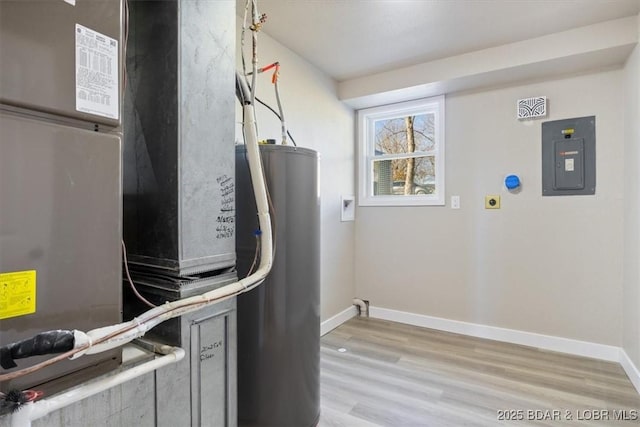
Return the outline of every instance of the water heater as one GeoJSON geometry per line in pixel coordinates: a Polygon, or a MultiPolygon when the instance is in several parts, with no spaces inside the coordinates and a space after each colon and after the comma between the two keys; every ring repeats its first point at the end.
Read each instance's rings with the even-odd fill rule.
{"type": "MultiPolygon", "coordinates": [[[[309,427],[317,425],[320,413],[319,364],[320,336],[320,202],[318,182],[318,153],[309,149],[278,145],[261,145],[260,150],[271,201],[275,247],[273,268],[264,283],[255,289],[238,297],[238,420],[239,426],[286,426],[309,427]]],[[[237,216],[237,267],[240,278],[247,275],[255,257],[258,224],[244,145],[236,148],[237,216]]]]}

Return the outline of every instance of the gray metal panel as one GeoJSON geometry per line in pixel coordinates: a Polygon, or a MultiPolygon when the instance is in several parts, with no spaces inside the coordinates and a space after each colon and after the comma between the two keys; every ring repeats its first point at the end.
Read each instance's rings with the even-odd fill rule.
{"type": "MultiPolygon", "coordinates": [[[[37,270],[36,313],[0,321],[0,346],[52,329],[88,329],[121,322],[121,182],[120,137],[116,134],[105,134],[28,119],[0,111],[0,154],[0,272],[37,270]]],[[[120,350],[63,362],[25,377],[2,384],[1,388],[26,388],[103,361],[119,362],[120,350]]],[[[16,361],[20,368],[30,366],[47,358],[43,356],[16,361]]]]}
{"type": "Polygon", "coordinates": [[[177,364],[169,366],[156,374],[157,427],[193,426],[198,427],[232,427],[237,425],[236,380],[236,322],[235,299],[231,299],[191,314],[185,315],[173,322],[166,322],[150,331],[149,336],[174,345],[181,345],[186,351],[186,357],[177,364]]]}
{"type": "Polygon", "coordinates": [[[235,230],[232,222],[235,215],[234,189],[235,99],[235,1],[182,0],[180,4],[180,57],[180,132],[181,142],[180,187],[181,261],[187,266],[202,259],[208,264],[227,266],[235,265],[235,230]]]}
{"type": "Polygon", "coordinates": [[[234,216],[233,150],[235,113],[235,48],[235,1],[171,0],[132,2],[127,66],[129,82],[125,106],[125,236],[133,263],[169,270],[184,275],[228,267],[235,265],[235,235],[233,223],[227,221],[234,216]]]}
{"type": "MultiPolygon", "coordinates": [[[[179,426],[232,427],[237,423],[236,348],[236,299],[230,299],[189,314],[163,322],[148,332],[144,338],[184,348],[187,354],[181,362],[167,367],[156,375],[157,425],[169,427],[179,426]]],[[[149,300],[155,304],[176,300],[222,287],[237,280],[235,273],[229,273],[188,281],[176,278],[171,280],[152,271],[143,274],[134,272],[134,280],[139,291],[149,300]]],[[[125,297],[125,318],[129,319],[148,309],[138,299],[125,297]]]]}
{"type": "Polygon", "coordinates": [[[125,383],[56,411],[33,422],[33,427],[91,427],[95,426],[106,427],[155,427],[155,406],[154,381],[155,373],[152,372],[133,379],[125,383]]]}
{"type": "MultiPolygon", "coordinates": [[[[0,74],[0,102],[7,104],[84,120],[113,127],[118,126],[121,121],[76,111],[75,25],[79,24],[117,40],[121,51],[122,13],[120,0],[77,0],[75,6],[60,0],[1,0],[0,5],[0,63],[2,67],[0,74]]],[[[118,81],[122,81],[121,74],[118,81]]]]}
{"type": "Polygon", "coordinates": [[[229,331],[229,316],[214,316],[196,319],[191,325],[191,396],[199,396],[199,399],[192,399],[192,416],[191,423],[192,427],[209,426],[230,426],[226,409],[236,400],[229,401],[229,331]]]}
{"type": "MultiPolygon", "coordinates": [[[[319,376],[320,316],[320,200],[318,188],[318,154],[313,150],[276,145],[262,145],[260,149],[274,210],[276,249],[272,272],[260,287],[238,297],[238,417],[240,426],[288,426],[311,427],[317,424],[320,411],[319,376]]],[[[239,146],[236,151],[238,251],[238,273],[241,278],[246,275],[253,260],[256,246],[254,232],[257,227],[255,200],[252,193],[244,146],[239,146]]]]}
{"type": "Polygon", "coordinates": [[[542,126],[542,196],[583,195],[595,195],[596,179],[596,152],[595,129],[595,116],[544,122],[542,126]]]}

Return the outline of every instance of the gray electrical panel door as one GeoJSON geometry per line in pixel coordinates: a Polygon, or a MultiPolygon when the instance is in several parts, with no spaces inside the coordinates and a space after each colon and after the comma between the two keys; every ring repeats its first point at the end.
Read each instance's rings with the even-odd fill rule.
{"type": "Polygon", "coordinates": [[[542,178],[543,196],[572,195],[590,195],[595,194],[596,177],[595,159],[595,116],[546,122],[542,124],[542,178]]]}

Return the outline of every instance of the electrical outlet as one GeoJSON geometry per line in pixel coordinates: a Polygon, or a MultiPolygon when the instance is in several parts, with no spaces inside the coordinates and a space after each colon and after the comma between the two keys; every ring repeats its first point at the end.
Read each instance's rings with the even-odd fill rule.
{"type": "Polygon", "coordinates": [[[460,196],[459,196],[455,195],[457,196],[451,196],[451,209],[460,209],[460,196]]]}
{"type": "Polygon", "coordinates": [[[500,196],[498,195],[489,195],[485,196],[485,209],[500,209],[500,196]]]}

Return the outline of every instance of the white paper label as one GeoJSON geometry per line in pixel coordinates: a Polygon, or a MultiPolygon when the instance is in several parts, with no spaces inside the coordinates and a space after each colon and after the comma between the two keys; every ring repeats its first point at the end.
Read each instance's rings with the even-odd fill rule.
{"type": "Polygon", "coordinates": [[[73,6],[75,6],[76,2],[76,0],[62,0],[69,4],[73,6]]]}
{"type": "Polygon", "coordinates": [[[574,171],[574,158],[568,158],[566,159],[565,160],[565,171],[574,171]]]}
{"type": "Polygon", "coordinates": [[[118,60],[118,41],[76,23],[75,29],[76,33],[76,110],[113,119],[119,119],[118,60]]]}

